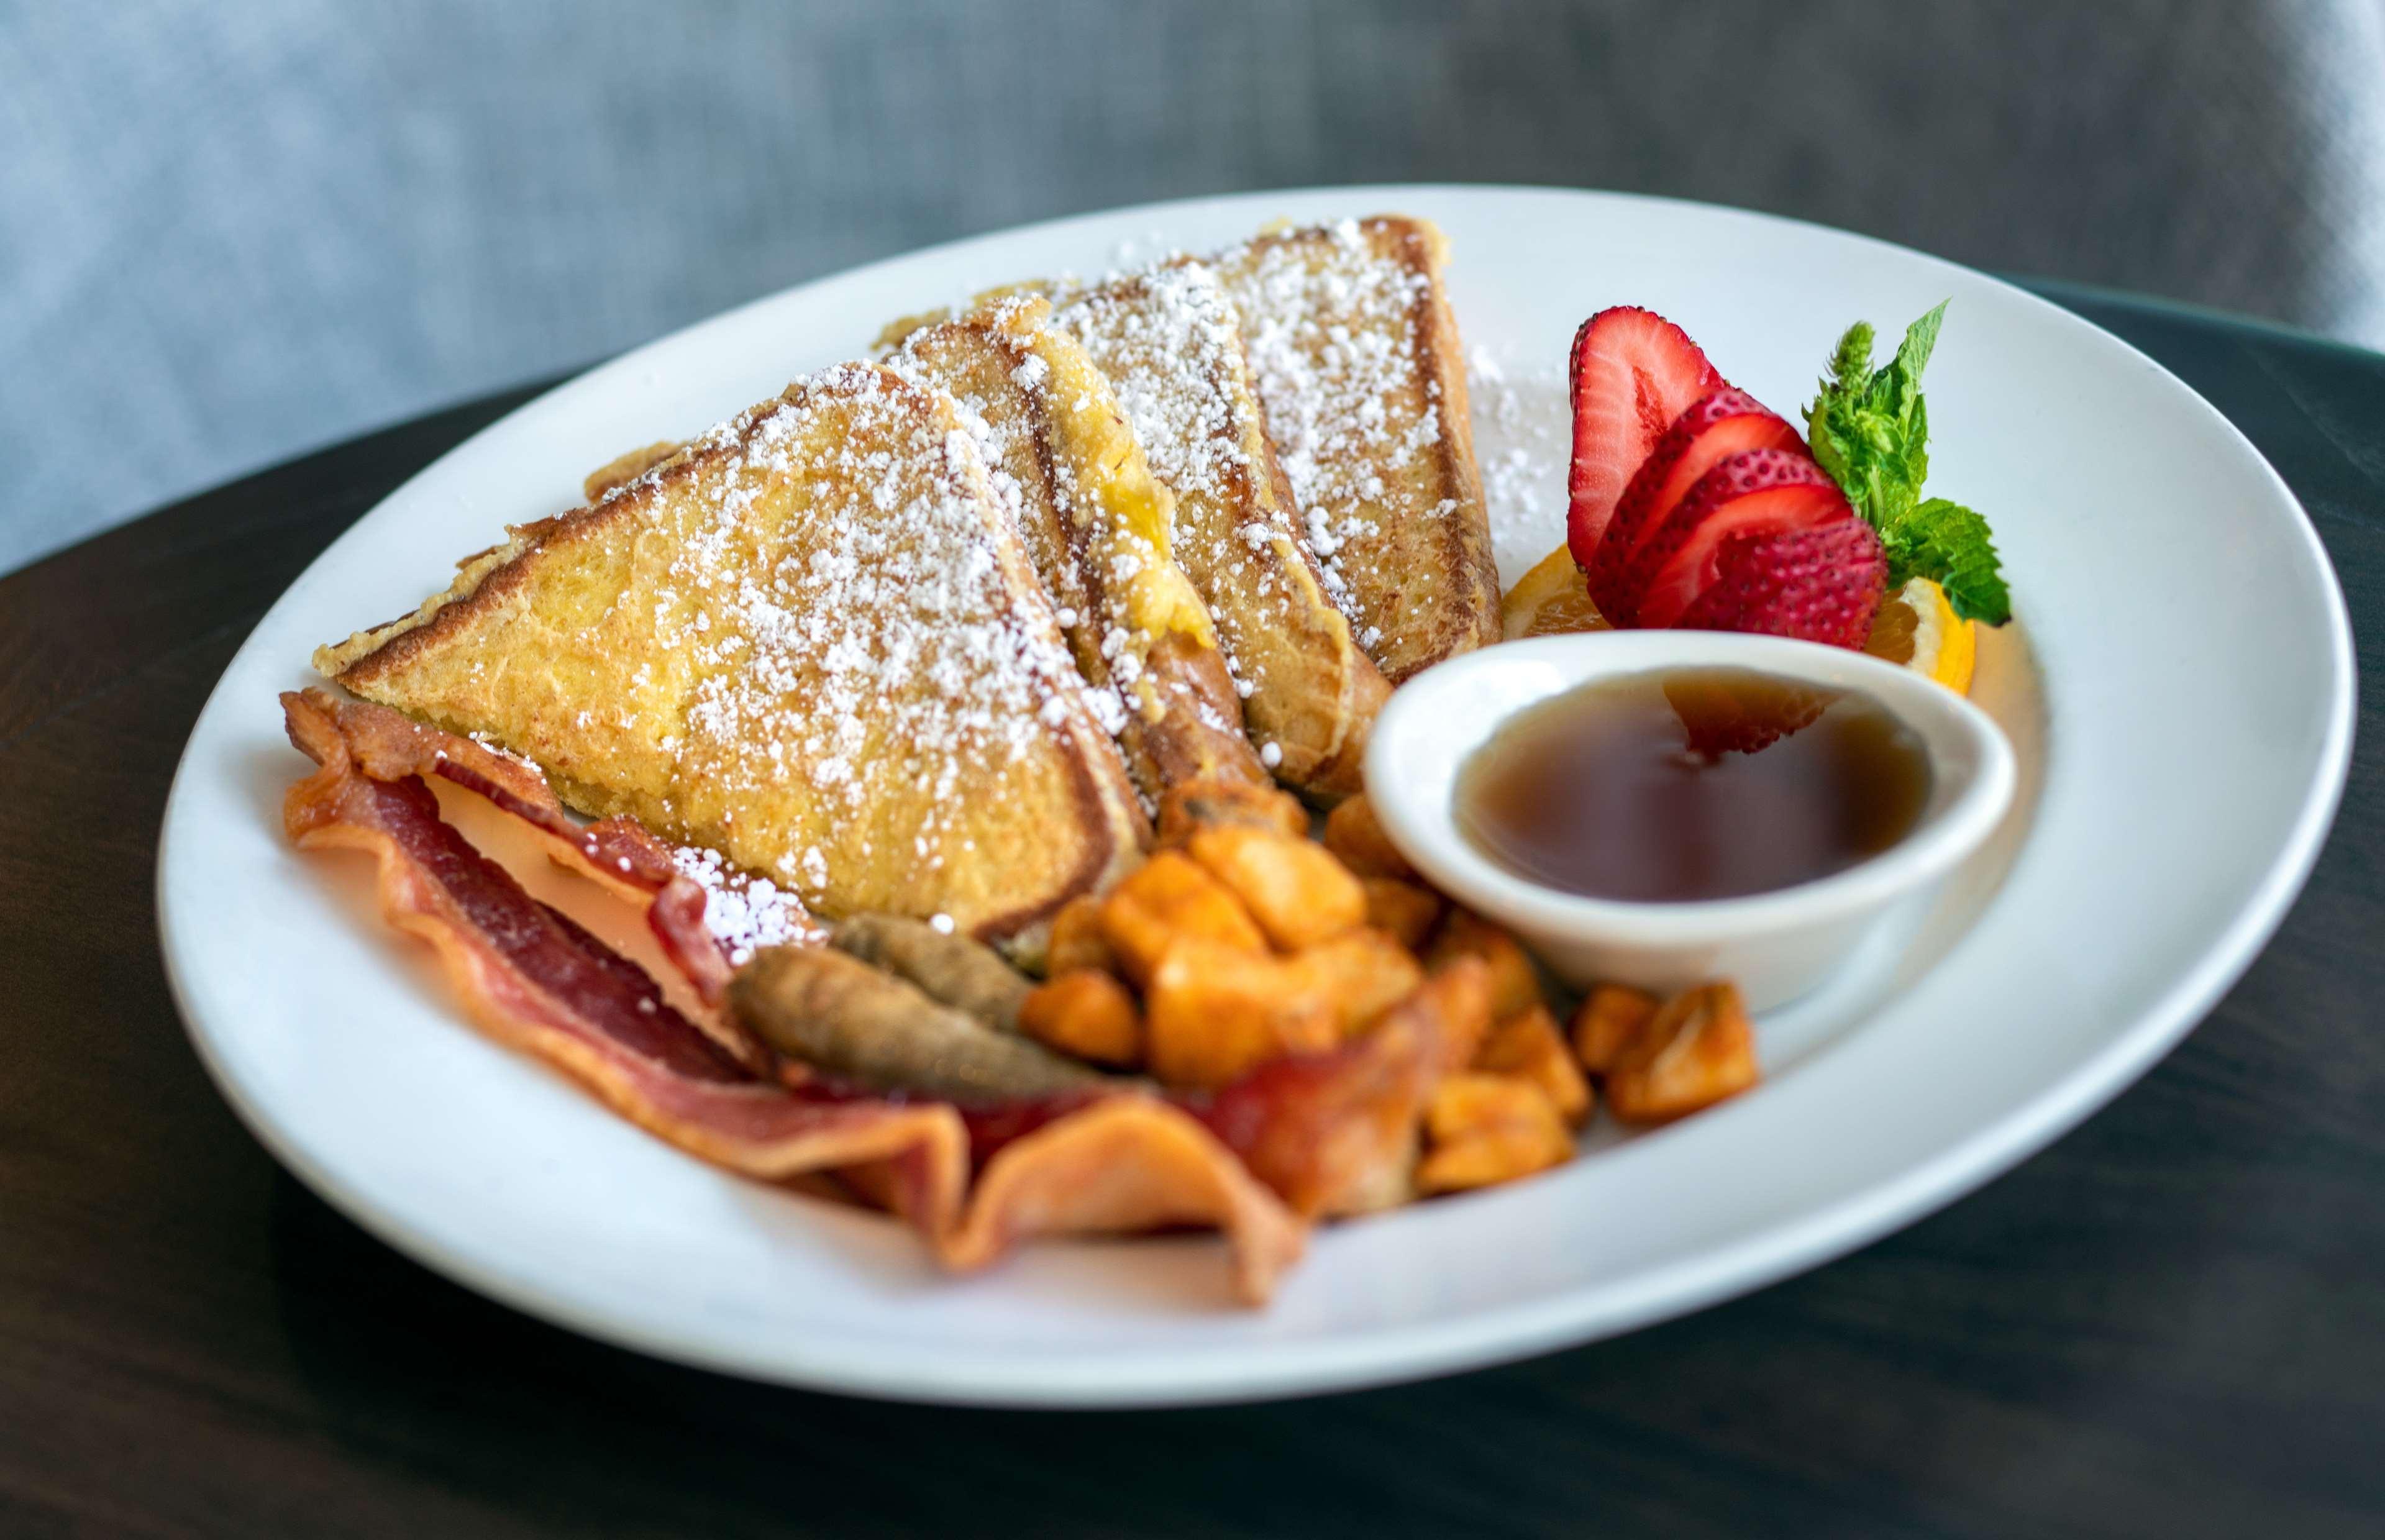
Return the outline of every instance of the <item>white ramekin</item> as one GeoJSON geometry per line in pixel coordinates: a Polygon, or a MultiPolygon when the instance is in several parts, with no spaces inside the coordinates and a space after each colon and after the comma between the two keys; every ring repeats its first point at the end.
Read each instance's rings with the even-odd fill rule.
{"type": "Polygon", "coordinates": [[[1997,824],[2015,793],[2015,755],[1995,722],[1967,700],[1917,673],[1857,652],[1768,636],[1679,629],[1552,636],[1494,645],[1438,665],[1404,683],[1384,705],[1365,759],[1367,792],[1387,834],[1419,871],[1453,898],[1510,929],[1560,975],[1577,985],[1613,981],[1664,994],[1715,977],[1735,980],[1752,1010],[1788,1001],[1820,983],[1889,906],[1943,877],[1979,846],[1997,824]],[[1769,893],[1721,900],[1662,903],[1604,900],[1561,892],[1513,874],[1478,851],[1456,829],[1453,802],[1460,768],[1499,726],[1522,708],[1593,680],[1685,667],[1741,667],[1821,686],[1867,692],[1921,735],[1930,761],[1933,787],[1917,825],[1898,845],[1836,875],[1769,893]]]}

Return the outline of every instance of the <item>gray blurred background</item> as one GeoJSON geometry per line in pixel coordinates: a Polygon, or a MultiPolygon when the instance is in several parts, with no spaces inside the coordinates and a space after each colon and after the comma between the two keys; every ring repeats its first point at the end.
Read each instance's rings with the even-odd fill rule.
{"type": "Polygon", "coordinates": [[[1026,220],[1180,194],[1350,181],[1469,180],[1635,189],[1776,210],[1875,233],[1987,268],[2128,287],[2266,315],[2385,345],[2385,0],[2028,0],[1961,5],[1876,0],[1621,0],[1498,4],[1336,0],[879,4],[859,0],[691,0],[684,4],[151,0],[0,0],[0,452],[17,470],[0,498],[0,571],[200,486],[434,406],[600,357],[739,301],[866,259],[1026,220]]]}

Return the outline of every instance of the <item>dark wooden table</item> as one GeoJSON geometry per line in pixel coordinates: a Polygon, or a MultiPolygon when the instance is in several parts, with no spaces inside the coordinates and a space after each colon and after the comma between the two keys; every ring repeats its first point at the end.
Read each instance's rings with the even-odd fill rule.
{"type": "Polygon", "coordinates": [[[2310,508],[2351,596],[2366,684],[2352,784],[2328,852],[2278,940],[2196,1034],[2109,1109],[1979,1194],[1847,1259],[1724,1307],[1611,1342],[1436,1383],[1253,1409],[1094,1415],[962,1412],[867,1403],[743,1383],[601,1346],[474,1296],[372,1241],[281,1171],[211,1091],[169,1004],[154,939],[153,849],[170,772],[208,687],[264,608],[331,539],[415,469],[530,394],[516,391],[343,444],[158,512],[0,582],[0,1535],[57,1534],[1429,1534],[2357,1535],[2385,1534],[2385,358],[2240,321],[2073,290],[2048,291],[2178,370],[2253,436],[2310,508]]]}

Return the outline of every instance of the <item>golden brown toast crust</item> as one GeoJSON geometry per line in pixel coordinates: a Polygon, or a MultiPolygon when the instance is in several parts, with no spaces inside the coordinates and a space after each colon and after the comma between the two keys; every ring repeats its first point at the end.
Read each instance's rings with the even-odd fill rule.
{"type": "Polygon", "coordinates": [[[950,393],[981,424],[998,490],[1013,511],[1084,677],[1118,705],[1111,723],[1140,788],[1155,800],[1181,775],[1267,779],[1244,733],[1240,698],[1227,677],[1209,613],[1169,550],[1175,500],[1154,478],[1108,382],[1076,341],[1049,325],[1050,306],[1039,297],[1011,295],[955,319],[914,327],[884,361],[905,376],[950,393]]]}
{"type": "Polygon", "coordinates": [[[880,361],[926,389],[944,391],[976,416],[981,446],[1000,496],[1018,521],[1025,546],[1048,595],[1063,614],[1063,631],[1070,630],[1065,615],[1092,607],[1097,601],[1087,584],[1100,576],[1086,572],[1073,547],[1056,479],[1049,427],[1017,373],[1032,353],[989,315],[979,313],[918,326],[905,333],[901,347],[880,361]]]}
{"type": "Polygon", "coordinates": [[[1441,280],[1446,243],[1430,222],[1389,215],[1267,233],[1210,259],[1238,308],[1259,401],[1329,585],[1357,624],[1361,642],[1393,683],[1447,657],[1500,640],[1499,589],[1470,426],[1462,346],[1441,280]]]}
{"type": "Polygon", "coordinates": [[[827,369],[700,439],[591,507],[520,528],[419,613],[318,653],[318,664],[351,689],[454,731],[485,734],[546,768],[567,802],[589,814],[630,813],[667,837],[706,846],[793,888],[825,912],[943,913],[986,938],[1013,938],[1136,861],[1146,826],[1114,745],[1088,708],[1047,601],[951,401],[868,365],[827,369]]]}
{"type": "Polygon", "coordinates": [[[590,505],[601,501],[617,489],[636,479],[679,452],[685,445],[679,440],[661,440],[620,455],[586,477],[582,482],[583,496],[590,505]]]}
{"type": "Polygon", "coordinates": [[[1248,732],[1278,779],[1327,800],[1358,789],[1365,744],[1388,684],[1358,645],[1301,534],[1285,478],[1267,439],[1230,303],[1206,266],[1182,260],[1072,295],[1055,316],[1109,377],[1156,475],[1176,496],[1175,554],[1215,618],[1225,658],[1242,693],[1248,732]]]}

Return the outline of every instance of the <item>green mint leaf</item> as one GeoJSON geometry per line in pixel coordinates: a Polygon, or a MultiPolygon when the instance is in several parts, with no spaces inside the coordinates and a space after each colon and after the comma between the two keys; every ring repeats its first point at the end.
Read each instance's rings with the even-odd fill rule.
{"type": "Polygon", "coordinates": [[[1843,333],[1807,415],[1810,444],[1817,462],[1840,485],[1856,510],[1879,527],[1902,516],[1917,502],[1925,468],[1926,413],[1920,406],[1917,363],[1924,362],[1935,336],[1937,311],[1911,330],[1894,359],[1883,369],[1871,369],[1872,328],[1860,320],[1843,333]]]}
{"type": "Polygon", "coordinates": [[[1817,462],[1839,485],[1854,509],[1878,531],[1890,558],[1892,587],[1920,575],[1940,582],[1958,615],[2000,625],[2009,619],[2009,599],[1985,520],[1976,512],[1942,498],[1921,499],[1928,469],[1928,415],[1920,381],[1939,335],[1947,304],[1942,302],[1911,324],[1888,365],[1872,369],[1873,330],[1859,321],[1843,332],[1806,415],[1809,444],[1817,462]]]}
{"type": "Polygon", "coordinates": [[[1919,378],[1934,347],[1948,301],[1943,301],[1910,326],[1890,367],[1892,372],[1901,373],[1917,396],[1919,378]]]}
{"type": "Polygon", "coordinates": [[[1853,388],[1860,388],[1870,377],[1874,332],[1868,322],[1857,321],[1848,328],[1838,344],[1829,366],[1830,378],[1823,382],[1826,390],[1833,383],[1853,388]]]}
{"type": "Polygon", "coordinates": [[[1917,575],[1939,582],[1958,617],[2000,626],[2010,620],[2010,599],[1986,519],[1974,510],[1944,498],[1932,498],[1917,506],[1894,529],[1881,532],[1891,561],[1890,586],[1899,586],[1917,575]]]}
{"type": "Polygon", "coordinates": [[[1815,400],[1806,411],[1809,444],[1817,460],[1862,512],[1870,492],[1866,481],[1876,455],[1875,444],[1881,432],[1867,406],[1867,395],[1871,377],[1872,327],[1859,320],[1842,335],[1815,400]]]}

